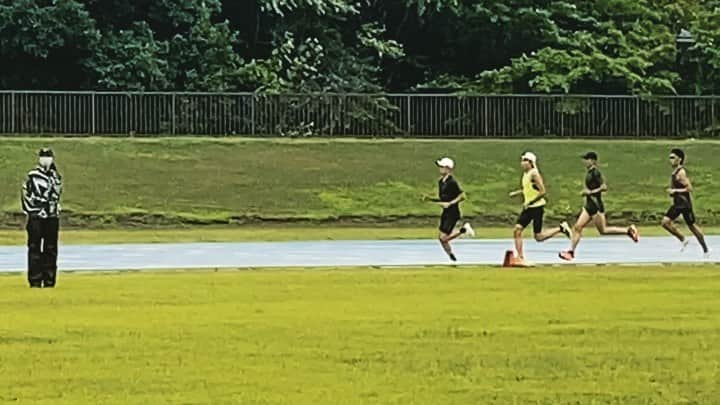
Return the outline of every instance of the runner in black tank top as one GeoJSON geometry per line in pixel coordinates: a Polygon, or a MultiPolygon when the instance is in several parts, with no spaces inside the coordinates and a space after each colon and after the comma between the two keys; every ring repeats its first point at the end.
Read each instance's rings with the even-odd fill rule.
{"type": "Polygon", "coordinates": [[[695,235],[703,250],[705,257],[709,258],[709,252],[702,230],[697,226],[692,204],[691,193],[693,188],[684,166],[685,154],[681,149],[673,149],[669,157],[673,170],[670,181],[670,187],[667,191],[672,198],[672,205],[665,214],[662,220],[662,226],[681,242],[681,251],[685,249],[689,242],[682,233],[678,230],[673,221],[682,215],[690,231],[695,235]]]}
{"type": "MultiPolygon", "coordinates": [[[[695,222],[692,210],[692,205],[691,196],[689,191],[682,192],[676,192],[672,194],[673,200],[673,207],[679,210],[683,210],[690,214],[690,218],[684,217],[688,224],[695,222]]],[[[675,169],[671,175],[670,184],[671,189],[679,190],[686,189],[686,184],[680,179],[680,173],[683,172],[687,177],[687,170],[682,166],[680,166],[675,169]]]]}
{"type": "Polygon", "coordinates": [[[574,259],[576,249],[582,236],[583,229],[593,220],[600,235],[627,235],[636,243],[639,239],[639,234],[637,229],[633,224],[626,227],[611,227],[607,226],[604,204],[602,198],[602,194],[607,191],[607,185],[597,165],[598,157],[597,153],[593,152],[587,152],[582,157],[584,160],[587,171],[585,179],[585,188],[580,195],[585,196],[585,204],[577,220],[573,229],[573,235],[570,249],[559,253],[559,257],[564,260],[570,261],[574,259]]]}

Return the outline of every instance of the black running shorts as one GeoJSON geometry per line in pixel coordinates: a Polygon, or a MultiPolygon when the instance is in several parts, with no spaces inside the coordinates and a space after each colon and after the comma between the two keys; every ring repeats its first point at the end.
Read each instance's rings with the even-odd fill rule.
{"type": "Polygon", "coordinates": [[[599,213],[604,214],[605,210],[604,204],[600,196],[594,197],[588,196],[585,203],[584,208],[591,217],[599,213]]]}
{"type": "Polygon", "coordinates": [[[458,212],[454,212],[449,210],[446,210],[442,212],[439,228],[440,232],[450,235],[454,230],[457,223],[460,219],[460,215],[458,212]]]}
{"type": "Polygon", "coordinates": [[[523,210],[519,216],[516,223],[524,228],[526,228],[532,221],[533,225],[533,231],[536,235],[542,232],[544,212],[544,206],[539,207],[530,207],[523,210]]]}
{"type": "Polygon", "coordinates": [[[681,215],[682,215],[687,225],[691,225],[695,223],[696,219],[692,207],[683,207],[671,206],[666,213],[665,216],[673,220],[677,219],[681,215]]]}

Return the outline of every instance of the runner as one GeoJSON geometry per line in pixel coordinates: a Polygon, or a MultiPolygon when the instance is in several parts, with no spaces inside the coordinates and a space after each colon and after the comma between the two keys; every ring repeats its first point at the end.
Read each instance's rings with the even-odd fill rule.
{"type": "Polygon", "coordinates": [[[564,260],[570,261],[574,259],[576,249],[582,237],[582,233],[585,227],[593,220],[600,235],[628,235],[633,241],[637,243],[639,239],[639,234],[637,228],[632,224],[625,228],[617,227],[608,227],[602,197],[602,193],[606,192],[608,188],[597,164],[598,158],[597,153],[593,152],[588,152],[581,157],[584,159],[587,171],[585,179],[585,189],[580,194],[586,198],[585,204],[573,228],[573,235],[570,249],[559,253],[559,257],[564,260]]]}
{"type": "Polygon", "coordinates": [[[543,179],[537,167],[537,156],[531,152],[526,152],[521,157],[521,166],[523,173],[521,182],[522,190],[510,192],[510,197],[514,197],[518,195],[522,195],[524,199],[522,211],[516,223],[514,230],[514,237],[516,252],[516,257],[513,264],[517,266],[530,266],[525,260],[523,249],[523,241],[522,237],[524,229],[532,222],[534,235],[536,241],[541,242],[551,238],[561,233],[566,235],[568,238],[572,238],[572,232],[567,222],[563,222],[556,228],[544,231],[542,230],[543,222],[546,190],[544,184],[543,179]]]}
{"type": "Polygon", "coordinates": [[[671,149],[669,157],[673,170],[671,175],[670,188],[667,189],[668,194],[672,197],[673,203],[663,218],[661,223],[663,228],[676,237],[681,243],[681,251],[684,251],[689,242],[682,233],[678,230],[673,221],[682,215],[686,224],[690,230],[696,237],[702,248],[706,259],[710,257],[710,252],[705,241],[703,231],[697,226],[695,215],[693,209],[691,195],[693,188],[684,166],[685,158],[685,153],[680,149],[671,149]]]}
{"type": "Polygon", "coordinates": [[[466,222],[460,229],[455,230],[455,226],[461,217],[459,204],[466,199],[466,196],[453,176],[453,172],[455,164],[452,159],[445,157],[435,162],[440,171],[441,177],[438,182],[438,198],[425,198],[440,205],[443,209],[440,221],[439,232],[440,230],[439,239],[441,245],[448,256],[453,262],[458,261],[452,250],[450,243],[453,240],[464,234],[473,237],[475,233],[470,224],[466,222]]]}

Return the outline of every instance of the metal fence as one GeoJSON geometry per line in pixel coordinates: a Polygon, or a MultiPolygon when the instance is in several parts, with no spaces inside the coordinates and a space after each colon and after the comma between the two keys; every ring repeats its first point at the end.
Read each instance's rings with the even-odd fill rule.
{"type": "Polygon", "coordinates": [[[720,96],[675,96],[653,97],[584,95],[461,95],[439,94],[275,94],[253,93],[159,93],[15,91],[0,91],[0,133],[19,134],[188,135],[314,136],[413,137],[505,137],[528,136],[603,137],[716,137],[720,135],[720,96]]]}

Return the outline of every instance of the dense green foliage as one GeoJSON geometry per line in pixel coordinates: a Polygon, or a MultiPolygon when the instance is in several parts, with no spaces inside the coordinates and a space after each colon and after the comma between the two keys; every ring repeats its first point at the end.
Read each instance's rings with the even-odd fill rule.
{"type": "Polygon", "coordinates": [[[412,0],[392,1],[370,0],[160,0],[143,3],[129,0],[0,0],[0,89],[204,90],[347,91],[402,91],[423,88],[463,91],[682,94],[708,94],[720,91],[720,0],[599,0],[591,1],[491,0],[482,2],[467,0],[412,0]],[[676,35],[682,28],[692,31],[696,43],[683,47],[676,45],[676,35]]]}
{"type": "Polygon", "coordinates": [[[312,404],[351,405],[382,404],[717,404],[720,393],[718,361],[720,357],[720,274],[715,267],[604,267],[598,269],[511,271],[479,267],[463,269],[343,270],[88,274],[62,274],[57,290],[27,290],[21,275],[0,277],[0,305],[3,309],[0,336],[0,397],[4,403],[52,405],[65,404],[312,404]]]}

